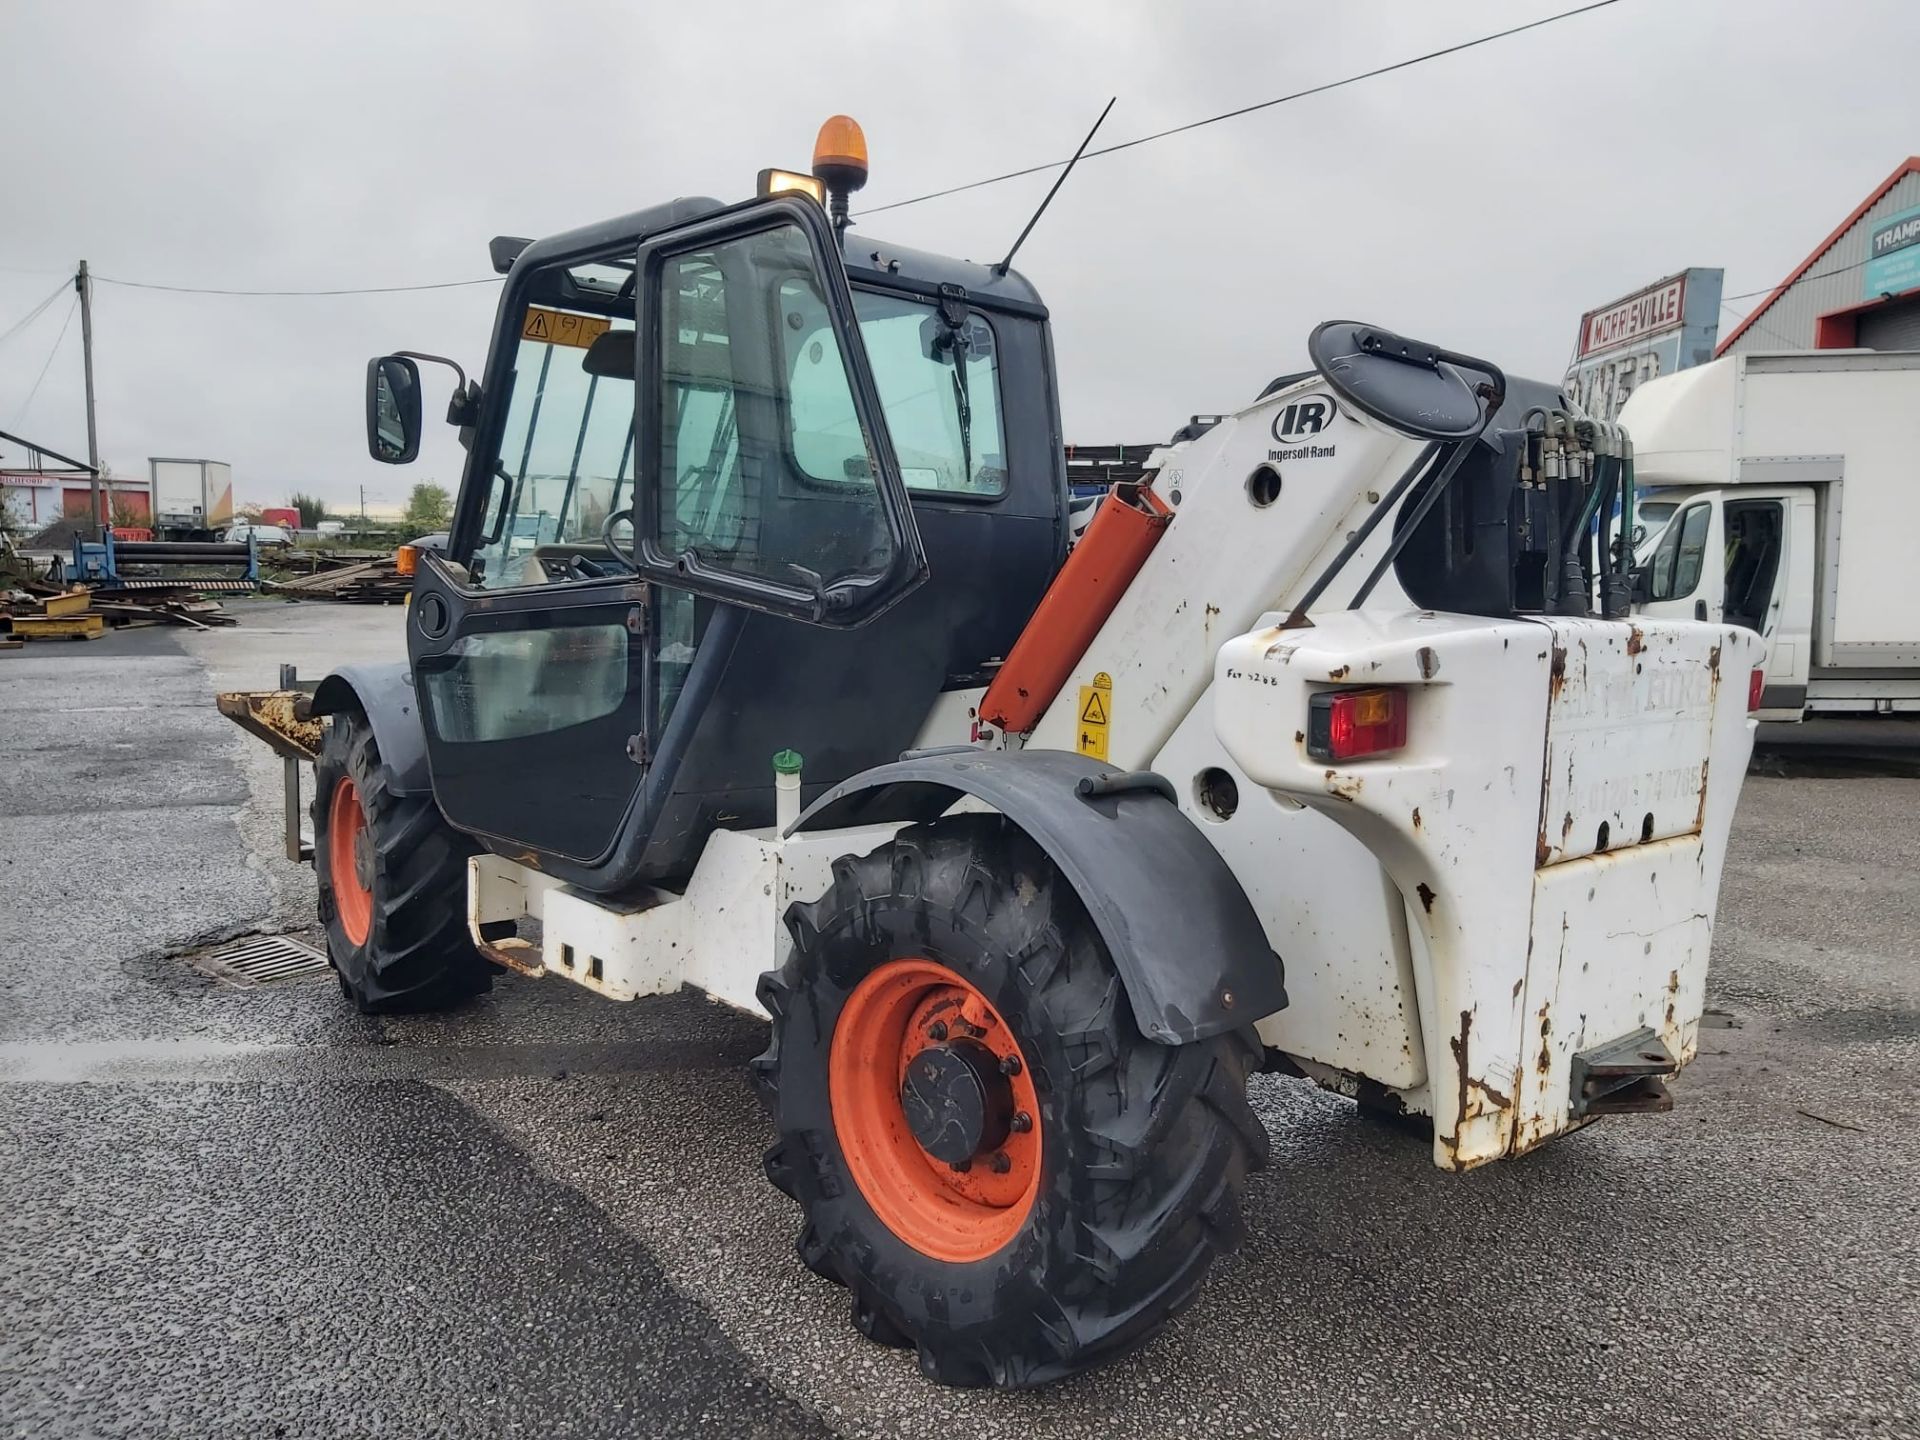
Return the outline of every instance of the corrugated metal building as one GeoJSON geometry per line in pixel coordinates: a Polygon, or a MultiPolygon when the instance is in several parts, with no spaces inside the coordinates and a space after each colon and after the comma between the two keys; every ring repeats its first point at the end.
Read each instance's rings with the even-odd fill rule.
{"type": "Polygon", "coordinates": [[[1758,307],[1721,342],[1716,354],[1823,348],[1861,348],[1881,350],[1920,350],[1920,155],[1905,159],[1758,307]]]}

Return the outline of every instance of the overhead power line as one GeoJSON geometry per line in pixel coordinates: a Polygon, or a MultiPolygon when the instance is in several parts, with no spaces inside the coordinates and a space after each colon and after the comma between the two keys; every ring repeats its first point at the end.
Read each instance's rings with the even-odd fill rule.
{"type": "Polygon", "coordinates": [[[35,307],[0,336],[0,345],[5,343],[24,330],[53,304],[72,284],[72,277],[66,277],[35,307]]]}
{"type": "Polygon", "coordinates": [[[128,288],[191,294],[268,297],[336,296],[427,291],[499,283],[503,277],[497,275],[473,279],[402,285],[325,288],[257,289],[190,286],[128,280],[96,274],[93,278],[99,283],[128,288]]]}
{"type": "Polygon", "coordinates": [[[42,368],[13,422],[17,429],[21,426],[59,351],[79,302],[77,293],[70,302],[61,328],[42,368]]]}
{"type": "MultiPolygon", "coordinates": [[[[1311,87],[1085,152],[1083,159],[1109,155],[1453,55],[1617,4],[1620,0],[1591,0],[1591,3],[1311,87]]],[[[197,286],[130,280],[95,274],[97,282],[127,288],[177,293],[248,297],[316,297],[417,292],[499,283],[501,276],[417,284],[315,288],[246,288],[197,286]]],[[[873,215],[1055,169],[1070,162],[1057,159],[862,210],[860,216],[873,215]]]]}
{"type": "Polygon", "coordinates": [[[1737,329],[1751,323],[1752,327],[1776,339],[1789,349],[1805,348],[1769,325],[1762,319],[1757,318],[1757,311],[1744,316],[1728,302],[1724,300],[1720,303],[1726,312],[1735,316],[1737,329]]]}
{"type": "MultiPolygon", "coordinates": [[[[1817,280],[1847,273],[1865,266],[1872,257],[1867,257],[1855,262],[1816,274],[1800,275],[1794,283],[1817,280]]],[[[1723,302],[1743,299],[1770,294],[1779,289],[1780,285],[1770,285],[1756,290],[1723,297],[1723,302]]]]}
{"type": "MultiPolygon", "coordinates": [[[[1595,0],[1585,5],[1322,84],[1086,152],[1084,159],[1107,155],[1343,87],[1491,43],[1615,4],[1619,0],[1595,0]]],[[[1068,163],[1062,160],[1030,166],[883,205],[870,207],[858,213],[862,217],[913,205],[1053,169],[1068,163]]]]}

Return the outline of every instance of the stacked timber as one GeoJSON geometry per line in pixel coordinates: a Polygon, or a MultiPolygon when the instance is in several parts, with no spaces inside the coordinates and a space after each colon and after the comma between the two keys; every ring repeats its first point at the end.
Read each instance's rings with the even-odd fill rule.
{"type": "Polygon", "coordinates": [[[391,556],[384,556],[307,576],[268,583],[265,588],[274,593],[298,599],[323,599],[351,603],[401,603],[411,590],[412,577],[400,575],[391,556]]]}

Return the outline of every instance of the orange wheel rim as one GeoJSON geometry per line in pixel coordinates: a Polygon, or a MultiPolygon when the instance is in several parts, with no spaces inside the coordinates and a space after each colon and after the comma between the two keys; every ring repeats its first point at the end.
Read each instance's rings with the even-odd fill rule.
{"type": "Polygon", "coordinates": [[[328,830],[330,877],[336,910],[348,939],[357,946],[366,942],[371,925],[372,910],[370,841],[357,788],[351,777],[338,780],[330,802],[328,830]]]}
{"type": "Polygon", "coordinates": [[[864,978],[848,998],[836,1023],[829,1055],[829,1094],[836,1133],[851,1176],[879,1220],[904,1243],[937,1260],[962,1263],[985,1259],[1013,1240],[1030,1213],[1041,1182],[1041,1130],[1036,1088],[1017,1039],[986,996],[952,969],[924,959],[898,959],[881,966],[864,978]]]}

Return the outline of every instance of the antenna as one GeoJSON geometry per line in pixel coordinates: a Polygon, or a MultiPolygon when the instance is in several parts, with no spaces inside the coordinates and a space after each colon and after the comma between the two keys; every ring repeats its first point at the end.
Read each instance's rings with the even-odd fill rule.
{"type": "Polygon", "coordinates": [[[1111,97],[1107,104],[1026,225],[1003,260],[991,268],[994,274],[1002,276],[1008,273],[1013,258],[1058,192],[1116,102],[1117,97],[1111,97]]]}

